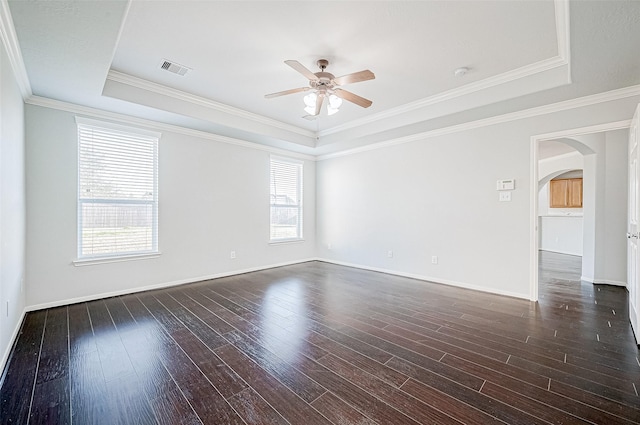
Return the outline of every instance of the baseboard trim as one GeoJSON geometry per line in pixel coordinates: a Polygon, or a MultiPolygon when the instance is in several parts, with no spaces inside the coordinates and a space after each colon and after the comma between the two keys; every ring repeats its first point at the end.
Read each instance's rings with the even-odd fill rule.
{"type": "Polygon", "coordinates": [[[582,257],[582,253],[578,253],[565,251],[550,249],[543,248],[539,248],[540,252],[541,251],[556,253],[573,256],[582,257]]]}
{"type": "Polygon", "coordinates": [[[612,280],[602,279],[596,279],[592,277],[589,277],[581,276],[580,280],[585,281],[594,284],[604,284],[608,285],[626,287],[627,283],[625,282],[612,280]]]}
{"type": "Polygon", "coordinates": [[[20,317],[10,339],[10,342],[7,347],[0,360],[0,387],[2,386],[5,376],[5,369],[9,360],[18,336],[21,329],[27,312],[26,307],[22,312],[20,317]]]}
{"type": "Polygon", "coordinates": [[[25,309],[26,312],[39,310],[73,304],[123,295],[165,288],[231,276],[280,267],[308,262],[317,260],[317,258],[308,258],[298,260],[261,266],[238,270],[218,273],[210,275],[189,278],[173,281],[150,285],[122,290],[96,294],[86,296],[67,299],[27,306],[25,309]]]}
{"type": "Polygon", "coordinates": [[[486,293],[511,297],[521,299],[529,300],[529,294],[521,294],[492,288],[488,288],[481,286],[468,283],[449,280],[439,278],[393,270],[374,267],[358,264],[339,261],[331,259],[322,258],[318,258],[315,260],[333,264],[361,269],[371,271],[377,272],[429,282],[473,290],[486,293]]]}
{"type": "Polygon", "coordinates": [[[626,287],[627,285],[627,283],[625,282],[609,280],[603,280],[597,279],[592,283],[597,284],[604,284],[608,285],[626,287]]]}

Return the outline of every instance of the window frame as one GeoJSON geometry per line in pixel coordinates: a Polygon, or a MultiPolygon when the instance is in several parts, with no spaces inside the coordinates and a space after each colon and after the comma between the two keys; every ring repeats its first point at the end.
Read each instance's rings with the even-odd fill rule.
{"type": "Polygon", "coordinates": [[[158,206],[159,144],[161,133],[159,132],[82,117],[76,116],[77,134],[77,144],[76,213],[77,245],[76,258],[72,263],[77,266],[143,259],[156,258],[161,254],[159,250],[158,221],[158,206]],[[126,134],[136,137],[155,139],[150,141],[153,145],[153,195],[151,200],[135,199],[102,198],[86,199],[81,198],[81,157],[80,152],[81,142],[80,131],[81,127],[86,127],[126,134]],[[108,205],[112,204],[151,205],[152,216],[151,223],[152,238],[151,243],[151,249],[136,251],[124,251],[83,255],[83,229],[82,206],[88,203],[108,205]]]}
{"type": "Polygon", "coordinates": [[[304,241],[304,203],[303,199],[304,195],[304,161],[294,158],[272,155],[271,154],[269,164],[269,244],[279,244],[300,242],[304,241]],[[280,204],[272,202],[273,195],[272,190],[273,162],[295,166],[297,170],[297,195],[298,201],[297,205],[285,204],[280,204]],[[297,208],[298,216],[296,231],[297,235],[293,237],[274,238],[272,229],[273,223],[273,214],[274,208],[297,208]]]}

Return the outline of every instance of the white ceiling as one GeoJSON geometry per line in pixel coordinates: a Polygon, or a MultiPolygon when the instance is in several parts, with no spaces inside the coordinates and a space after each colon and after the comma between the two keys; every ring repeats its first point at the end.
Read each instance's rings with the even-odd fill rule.
{"type": "Polygon", "coordinates": [[[555,56],[557,52],[553,1],[515,2],[328,2],[319,6],[317,2],[290,2],[286,3],[229,1],[223,2],[183,2],[177,7],[175,2],[134,2],[130,7],[111,67],[115,70],[311,130],[325,129],[371,113],[383,111],[555,56]],[[303,93],[269,101],[264,94],[308,85],[306,78],[282,63],[289,59],[296,59],[314,72],[318,71],[316,60],[327,58],[331,62],[327,70],[337,76],[370,68],[376,75],[376,80],[351,85],[348,89],[375,101],[369,111],[349,103],[340,113],[316,123],[303,119],[303,93]],[[184,78],[159,69],[159,64],[164,57],[193,68],[184,78]],[[462,65],[473,69],[465,78],[457,79],[452,72],[462,65]]]}
{"type": "Polygon", "coordinates": [[[9,6],[34,95],[171,123],[263,144],[310,153],[337,151],[346,138],[366,144],[380,134],[401,133],[404,128],[428,125],[438,119],[467,111],[467,115],[498,107],[497,113],[640,83],[640,1],[571,2],[546,0],[524,1],[148,1],[23,1],[11,0],[9,6]],[[338,114],[311,121],[303,119],[303,93],[267,100],[265,94],[308,85],[306,79],[283,62],[293,58],[315,72],[315,62],[322,57],[331,61],[327,70],[337,76],[370,68],[377,79],[346,86],[348,90],[374,101],[368,110],[346,102],[338,114]],[[160,69],[163,58],[193,68],[186,76],[179,76],[160,69]],[[453,75],[454,69],[465,66],[471,70],[461,79],[453,75]]]}

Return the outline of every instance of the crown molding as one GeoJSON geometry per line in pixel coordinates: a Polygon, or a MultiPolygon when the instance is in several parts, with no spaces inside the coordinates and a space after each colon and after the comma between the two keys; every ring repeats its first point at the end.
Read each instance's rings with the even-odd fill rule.
{"type": "MultiPolygon", "coordinates": [[[[618,100],[634,96],[640,96],[640,84],[629,87],[596,94],[506,114],[424,132],[414,134],[356,148],[323,155],[316,156],[303,154],[224,136],[179,126],[102,110],[37,96],[31,96],[24,102],[31,105],[45,107],[88,116],[151,129],[171,132],[268,152],[280,155],[313,161],[318,161],[356,154],[445,135],[514,121],[618,100]]],[[[601,131],[609,131],[628,127],[630,121],[625,120],[616,122],[593,126],[583,129],[585,134],[601,131]]],[[[554,133],[537,135],[535,140],[548,140],[558,138],[568,134],[568,129],[554,133]]],[[[571,129],[570,134],[576,135],[576,131],[571,129]]]]}
{"type": "Polygon", "coordinates": [[[237,117],[259,123],[314,139],[316,138],[316,133],[308,130],[257,114],[253,113],[202,97],[136,77],[114,70],[110,70],[107,77],[107,80],[131,86],[185,102],[193,104],[237,117]]]}
{"type": "Polygon", "coordinates": [[[7,0],[0,0],[0,37],[7,53],[8,58],[16,79],[19,89],[24,100],[28,98],[32,95],[32,91],[28,76],[22,55],[20,47],[7,0]]]}
{"type": "Polygon", "coordinates": [[[557,41],[557,56],[534,63],[491,77],[422,99],[394,108],[318,132],[318,137],[321,137],[366,125],[375,122],[411,112],[442,102],[461,98],[476,92],[505,84],[561,67],[567,66],[567,83],[571,83],[570,44],[570,29],[569,0],[554,0],[557,41]]]}
{"type": "Polygon", "coordinates": [[[31,105],[49,108],[100,119],[108,120],[118,124],[133,125],[156,131],[165,131],[204,139],[267,152],[290,157],[311,161],[315,161],[315,156],[294,152],[289,150],[272,147],[256,143],[225,136],[218,135],[204,131],[192,129],[176,125],[164,123],[147,119],[132,117],[124,114],[106,111],[98,109],[38,96],[31,96],[24,102],[31,105]]]}
{"type": "Polygon", "coordinates": [[[558,48],[558,56],[564,59],[569,67],[569,78],[571,83],[570,38],[570,19],[569,0],[554,0],[556,23],[556,32],[558,48]]]}
{"type": "MultiPolygon", "coordinates": [[[[120,24],[115,42],[112,49],[110,57],[109,64],[112,64],[116,55],[118,48],[120,44],[125,27],[127,20],[129,16],[133,0],[127,0],[127,2],[120,24]]],[[[108,75],[111,70],[110,67],[107,71],[107,75],[104,79],[108,78],[108,75]]]]}
{"type": "MultiPolygon", "coordinates": [[[[634,96],[640,96],[640,84],[624,88],[559,102],[474,121],[414,134],[360,147],[317,156],[318,161],[356,154],[369,151],[445,135],[509,122],[574,109],[580,108],[622,99],[634,96]]],[[[624,128],[628,121],[615,122],[613,127],[609,124],[588,127],[588,132],[612,130],[624,128]]],[[[567,131],[537,136],[538,140],[546,140],[559,137],[567,131]]]]}
{"type": "Polygon", "coordinates": [[[555,57],[544,60],[501,74],[479,81],[472,83],[422,99],[412,102],[356,120],[334,127],[319,132],[317,136],[321,137],[341,132],[346,130],[363,126],[375,122],[411,112],[446,101],[459,99],[482,90],[491,88],[537,74],[557,68],[568,65],[567,59],[556,55],[555,57]]]}
{"type": "MultiPolygon", "coordinates": [[[[623,120],[615,122],[601,124],[573,129],[564,130],[556,132],[532,136],[532,140],[539,141],[545,141],[565,138],[569,138],[608,131],[612,131],[629,128],[631,125],[632,119],[627,120],[623,120]]],[[[638,93],[640,96],[640,88],[638,93]]],[[[640,87],[640,86],[633,86],[636,87],[640,87]]]]}

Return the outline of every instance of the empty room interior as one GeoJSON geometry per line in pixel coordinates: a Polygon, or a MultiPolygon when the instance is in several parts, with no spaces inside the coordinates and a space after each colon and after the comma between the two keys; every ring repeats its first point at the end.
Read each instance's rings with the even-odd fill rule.
{"type": "Polygon", "coordinates": [[[634,424],[640,423],[640,202],[640,115],[640,1],[523,0],[519,1],[284,1],[0,0],[0,424],[634,424]]]}

